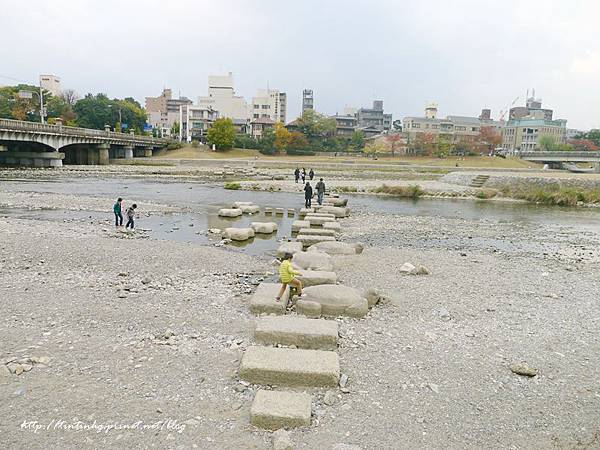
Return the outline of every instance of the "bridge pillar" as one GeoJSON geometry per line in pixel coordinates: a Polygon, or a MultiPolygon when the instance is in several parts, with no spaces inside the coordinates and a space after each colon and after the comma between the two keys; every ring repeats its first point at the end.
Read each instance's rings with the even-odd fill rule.
{"type": "Polygon", "coordinates": [[[100,144],[98,147],[98,164],[101,165],[108,165],[109,163],[109,154],[110,144],[100,144]]]}
{"type": "Polygon", "coordinates": [[[126,146],[124,147],[125,155],[125,159],[133,159],[133,155],[134,147],[132,146],[126,146]]]}

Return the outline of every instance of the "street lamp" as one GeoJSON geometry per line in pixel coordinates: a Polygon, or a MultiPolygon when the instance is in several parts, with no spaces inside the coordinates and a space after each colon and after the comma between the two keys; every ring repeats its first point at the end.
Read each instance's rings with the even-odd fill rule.
{"type": "Polygon", "coordinates": [[[40,85],[40,89],[39,93],[35,91],[21,90],[18,93],[19,98],[26,99],[32,99],[34,94],[39,96],[40,101],[40,120],[43,125],[45,123],[44,119],[45,113],[43,101],[43,92],[41,87],[40,85]]]}

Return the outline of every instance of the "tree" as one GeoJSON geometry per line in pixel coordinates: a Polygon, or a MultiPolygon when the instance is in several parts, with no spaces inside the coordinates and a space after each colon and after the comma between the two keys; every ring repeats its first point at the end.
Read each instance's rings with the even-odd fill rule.
{"type": "Polygon", "coordinates": [[[375,140],[370,142],[364,147],[363,152],[368,155],[373,157],[377,154],[387,153],[388,149],[387,145],[381,140],[375,140]]]}
{"type": "Polygon", "coordinates": [[[600,146],[600,129],[593,129],[586,133],[582,136],[583,138],[591,141],[594,145],[599,146],[600,146]]]}
{"type": "Polygon", "coordinates": [[[259,151],[264,154],[271,155],[275,154],[275,149],[274,145],[275,141],[275,134],[272,128],[268,128],[263,131],[259,143],[259,151]]]}
{"type": "Polygon", "coordinates": [[[365,144],[365,139],[364,132],[361,130],[354,130],[350,140],[350,144],[353,149],[357,151],[361,150],[364,148],[365,144]]]}
{"type": "Polygon", "coordinates": [[[275,124],[275,129],[274,133],[275,135],[274,146],[277,150],[278,153],[283,153],[287,148],[290,142],[291,134],[280,121],[275,124]]]}
{"type": "Polygon", "coordinates": [[[575,150],[580,151],[600,151],[600,147],[590,140],[588,139],[572,139],[567,142],[572,145],[575,150]]]}
{"type": "Polygon", "coordinates": [[[435,153],[438,158],[444,158],[450,155],[450,154],[454,148],[454,145],[448,138],[441,136],[437,141],[435,145],[436,150],[435,153]]]}
{"type": "Polygon", "coordinates": [[[130,97],[123,100],[115,99],[111,100],[104,94],[100,93],[95,95],[91,94],[87,94],[83,99],[78,100],[73,108],[77,116],[77,123],[80,127],[99,129],[103,129],[107,125],[117,128],[127,125],[127,129],[141,133],[147,120],[146,112],[137,101],[130,97]]]}
{"type": "Polygon", "coordinates": [[[305,135],[298,131],[294,131],[290,133],[290,137],[288,147],[296,150],[301,149],[306,149],[309,143],[305,135]]]}
{"type": "Polygon", "coordinates": [[[67,104],[69,104],[72,108],[75,104],[79,99],[79,95],[72,89],[66,89],[62,91],[61,96],[67,104]]]}
{"type": "Polygon", "coordinates": [[[179,136],[180,130],[180,123],[178,122],[174,122],[172,126],[170,131],[171,137],[178,136],[179,136]]]}
{"type": "Polygon", "coordinates": [[[415,155],[426,155],[431,156],[435,147],[435,142],[436,138],[435,134],[431,133],[418,133],[409,147],[413,151],[415,155]]]}
{"type": "Polygon", "coordinates": [[[214,144],[217,150],[231,149],[235,142],[236,133],[233,121],[229,118],[219,118],[213,123],[212,127],[208,130],[207,137],[207,143],[212,146],[214,144]]]}
{"type": "Polygon", "coordinates": [[[488,126],[482,126],[478,138],[479,142],[485,145],[489,153],[499,146],[502,142],[502,137],[500,133],[494,127],[488,126]]]}
{"type": "Polygon", "coordinates": [[[303,133],[310,142],[314,139],[322,138],[334,135],[336,128],[336,123],[335,119],[324,116],[311,109],[307,109],[303,113],[296,121],[296,125],[299,131],[303,133]]]}
{"type": "Polygon", "coordinates": [[[545,151],[555,151],[556,149],[556,141],[554,137],[550,135],[544,135],[539,138],[539,142],[538,143],[540,148],[545,151]]]}
{"type": "Polygon", "coordinates": [[[386,141],[389,143],[392,157],[395,156],[395,149],[396,151],[398,145],[402,142],[402,135],[398,133],[390,133],[386,135],[386,141]]]}

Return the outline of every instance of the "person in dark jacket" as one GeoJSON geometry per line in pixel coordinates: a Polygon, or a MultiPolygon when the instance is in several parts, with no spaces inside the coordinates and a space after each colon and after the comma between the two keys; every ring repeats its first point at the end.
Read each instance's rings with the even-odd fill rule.
{"type": "Polygon", "coordinates": [[[314,177],[315,174],[312,168],[311,168],[309,172],[309,179],[312,181],[314,177]]]}
{"type": "Polygon", "coordinates": [[[123,221],[122,208],[122,198],[118,198],[117,202],[115,203],[113,207],[113,211],[115,216],[115,226],[117,227],[122,226],[123,221]]]}
{"type": "Polygon", "coordinates": [[[326,188],[322,178],[320,178],[320,180],[316,185],[315,187],[317,192],[317,200],[319,205],[322,205],[324,193],[325,193],[326,188]]]}
{"type": "Polygon", "coordinates": [[[127,213],[128,221],[126,225],[126,230],[130,225],[132,231],[134,228],[135,209],[137,208],[137,204],[133,204],[132,206],[127,209],[127,213]]]}
{"type": "Polygon", "coordinates": [[[307,175],[305,168],[304,169],[303,167],[301,176],[302,178],[302,182],[305,183],[306,177],[306,173],[307,175]]]}
{"type": "Polygon", "coordinates": [[[311,208],[311,202],[313,194],[313,190],[312,187],[309,182],[306,182],[304,189],[305,193],[305,207],[307,208],[311,208]]]}
{"type": "Polygon", "coordinates": [[[296,168],[294,172],[295,182],[298,183],[300,176],[300,172],[299,168],[296,168]]]}

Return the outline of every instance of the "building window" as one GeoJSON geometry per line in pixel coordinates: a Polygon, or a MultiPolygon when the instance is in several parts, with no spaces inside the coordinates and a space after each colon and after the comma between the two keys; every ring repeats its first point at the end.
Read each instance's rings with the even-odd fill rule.
{"type": "Polygon", "coordinates": [[[254,119],[255,118],[259,118],[259,114],[253,114],[254,119]]]}
{"type": "Polygon", "coordinates": [[[270,105],[264,105],[263,103],[262,108],[263,109],[270,109],[270,105]]]}
{"type": "Polygon", "coordinates": [[[254,109],[259,109],[260,107],[260,105],[256,104],[254,104],[254,109]]]}
{"type": "Polygon", "coordinates": [[[412,128],[420,128],[420,124],[418,123],[414,123],[414,121],[411,125],[412,128]]]}

